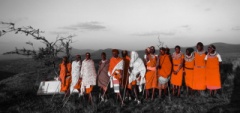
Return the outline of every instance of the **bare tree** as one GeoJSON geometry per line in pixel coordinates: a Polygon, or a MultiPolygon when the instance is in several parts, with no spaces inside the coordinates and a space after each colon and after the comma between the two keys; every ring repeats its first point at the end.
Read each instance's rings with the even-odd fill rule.
{"type": "Polygon", "coordinates": [[[48,41],[44,36],[40,35],[45,32],[38,30],[40,29],[35,29],[31,26],[23,27],[16,28],[14,23],[11,23],[1,22],[1,24],[6,25],[7,25],[7,28],[3,30],[0,31],[0,37],[8,33],[13,32],[16,34],[21,33],[26,35],[27,36],[31,36],[36,40],[40,41],[40,42],[45,44],[45,47],[40,47],[37,52],[36,50],[35,50],[32,42],[26,42],[26,44],[32,46],[32,50],[23,48],[24,49],[20,49],[16,48],[15,50],[4,53],[4,55],[9,54],[15,54],[27,56],[32,56],[33,58],[33,59],[44,62],[44,64],[50,66],[52,63],[55,68],[55,61],[59,52],[65,52],[66,55],[69,59],[70,55],[70,43],[72,43],[72,38],[76,35],[70,35],[66,37],[61,37],[57,36],[55,41],[52,42],[48,41]]]}
{"type": "Polygon", "coordinates": [[[157,45],[159,49],[164,46],[164,41],[163,43],[160,39],[160,36],[158,36],[158,45],[157,45]]]}

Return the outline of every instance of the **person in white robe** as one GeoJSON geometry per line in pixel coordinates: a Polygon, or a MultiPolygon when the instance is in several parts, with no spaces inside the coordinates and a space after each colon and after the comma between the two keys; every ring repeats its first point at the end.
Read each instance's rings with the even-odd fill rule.
{"type": "MultiPolygon", "coordinates": [[[[131,82],[136,81],[140,92],[143,90],[142,87],[142,86],[145,82],[145,78],[146,68],[142,59],[140,58],[139,57],[138,53],[134,51],[132,51],[131,54],[130,66],[130,70],[129,83],[133,83],[131,82]]],[[[137,103],[141,102],[138,100],[137,92],[136,91],[136,87],[132,87],[134,88],[134,91],[136,98],[135,100],[139,102],[137,103]]]]}
{"type": "Polygon", "coordinates": [[[79,55],[77,55],[76,58],[72,63],[72,70],[71,74],[72,76],[72,80],[70,88],[71,93],[75,90],[81,91],[79,90],[81,89],[75,89],[75,86],[79,84],[77,84],[78,82],[80,77],[81,65],[81,56],[79,55]]]}
{"type": "Polygon", "coordinates": [[[93,88],[94,85],[95,87],[96,83],[96,78],[97,76],[95,68],[94,62],[90,57],[90,53],[86,53],[86,57],[84,61],[82,62],[81,73],[80,78],[82,78],[81,90],[81,94],[83,94],[84,93],[89,95],[89,101],[93,102],[92,101],[92,97],[91,92],[93,88]]]}

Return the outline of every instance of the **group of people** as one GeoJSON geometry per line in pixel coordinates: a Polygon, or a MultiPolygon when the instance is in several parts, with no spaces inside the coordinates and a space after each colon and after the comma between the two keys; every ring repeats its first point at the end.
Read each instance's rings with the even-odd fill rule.
{"type": "Polygon", "coordinates": [[[192,94],[193,91],[197,91],[202,94],[207,88],[209,91],[209,95],[213,96],[216,95],[217,90],[221,88],[220,67],[222,60],[220,54],[216,52],[216,47],[213,45],[209,45],[207,52],[204,48],[204,45],[199,41],[196,46],[196,51],[192,48],[187,48],[185,53],[181,52],[181,46],[175,46],[175,51],[171,54],[168,48],[161,47],[159,50],[159,55],[155,55],[155,47],[153,46],[147,48],[143,59],[141,59],[136,51],[132,51],[129,57],[127,50],[121,51],[122,57],[119,56],[119,50],[115,49],[112,50],[112,57],[108,60],[106,57],[106,53],[102,52],[98,70],[96,73],[94,62],[91,58],[90,52],[85,54],[85,59],[81,62],[81,56],[77,55],[75,60],[72,63],[68,62],[68,58],[64,57],[62,62],[60,65],[60,74],[59,79],[61,82],[61,87],[60,91],[70,95],[75,89],[82,95],[86,94],[92,103],[92,97],[91,93],[95,85],[99,86],[101,90],[100,95],[101,101],[107,100],[106,93],[109,88],[113,88],[114,92],[122,104],[124,104],[124,99],[126,98],[130,99],[131,94],[139,104],[140,102],[139,97],[140,91],[145,96],[145,100],[149,98],[154,99],[157,89],[160,98],[168,93],[170,95],[170,88],[173,96],[180,97],[181,92],[181,88],[183,84],[183,78],[187,89],[187,94],[192,94]],[[169,87],[169,82],[172,87],[169,87]]]}

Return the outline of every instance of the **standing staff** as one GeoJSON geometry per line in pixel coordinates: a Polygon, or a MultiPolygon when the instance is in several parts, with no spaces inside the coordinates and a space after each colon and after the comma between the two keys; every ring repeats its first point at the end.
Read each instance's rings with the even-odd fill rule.
{"type": "Polygon", "coordinates": [[[127,50],[123,50],[122,52],[123,66],[123,74],[121,84],[122,89],[124,90],[123,99],[125,99],[131,100],[131,94],[130,96],[131,89],[130,85],[128,81],[129,75],[130,58],[128,55],[128,51],[127,50]],[[125,98],[125,94],[126,94],[126,98],[125,98]]]}

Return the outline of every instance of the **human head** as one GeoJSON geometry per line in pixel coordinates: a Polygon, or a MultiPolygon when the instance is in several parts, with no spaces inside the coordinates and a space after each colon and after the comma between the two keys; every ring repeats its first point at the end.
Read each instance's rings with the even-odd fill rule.
{"type": "Polygon", "coordinates": [[[76,59],[77,61],[81,60],[81,56],[80,55],[76,55],[76,59]]]}
{"type": "Polygon", "coordinates": [[[65,64],[66,62],[67,64],[68,60],[67,56],[64,56],[62,60],[65,64]]]}
{"type": "Polygon", "coordinates": [[[106,60],[106,53],[104,52],[102,52],[101,55],[102,60],[106,60]]]}
{"type": "Polygon", "coordinates": [[[89,60],[91,57],[91,55],[88,51],[85,55],[86,60],[89,60]]]}
{"type": "Polygon", "coordinates": [[[196,46],[196,47],[198,51],[202,51],[204,46],[202,42],[198,42],[196,46]]]}
{"type": "Polygon", "coordinates": [[[119,50],[117,49],[113,49],[112,52],[112,56],[116,58],[117,58],[119,54],[119,50]]]}
{"type": "Polygon", "coordinates": [[[169,55],[170,54],[170,50],[167,46],[165,53],[169,55]]]}
{"type": "Polygon", "coordinates": [[[181,48],[178,44],[176,47],[175,45],[175,51],[176,53],[180,53],[181,48]]]}
{"type": "Polygon", "coordinates": [[[150,52],[150,48],[149,47],[145,49],[145,53],[147,56],[150,52]]]}
{"type": "Polygon", "coordinates": [[[187,48],[186,51],[186,55],[190,56],[194,50],[193,48],[187,48]]]}
{"type": "Polygon", "coordinates": [[[128,51],[126,50],[124,50],[120,53],[122,53],[122,57],[126,57],[128,55],[128,51]]]}
{"type": "Polygon", "coordinates": [[[163,55],[166,53],[166,48],[162,47],[159,49],[160,54],[163,55]]]}
{"type": "Polygon", "coordinates": [[[153,54],[155,53],[155,48],[156,47],[152,46],[150,48],[150,53],[153,54]]]}
{"type": "Polygon", "coordinates": [[[214,53],[216,51],[216,47],[212,44],[210,46],[209,44],[208,51],[210,53],[214,53]]]}

